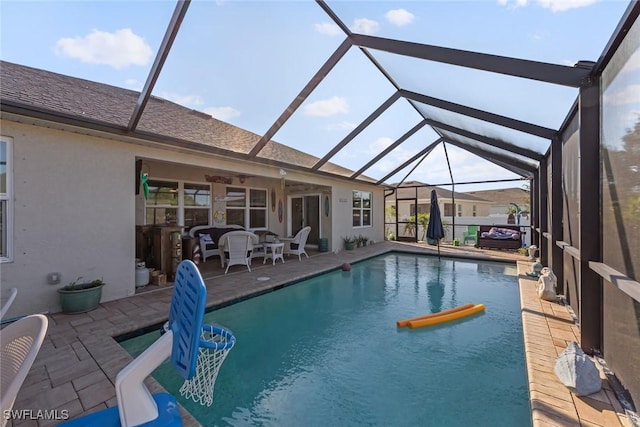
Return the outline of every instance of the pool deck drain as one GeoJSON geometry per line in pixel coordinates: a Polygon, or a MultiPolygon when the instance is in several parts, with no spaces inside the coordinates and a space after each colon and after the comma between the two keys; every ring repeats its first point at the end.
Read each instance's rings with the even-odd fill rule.
{"type": "MultiPolygon", "coordinates": [[[[91,312],[77,315],[54,314],[48,316],[50,321],[46,339],[35,362],[16,399],[13,410],[32,410],[23,414],[35,413],[39,410],[67,410],[69,419],[117,405],[114,386],[117,373],[132,360],[131,356],[112,338],[163,323],[167,317],[173,288],[168,287],[105,303],[91,312]]],[[[633,427],[603,373],[603,389],[598,393],[584,397],[578,397],[568,391],[559,381],[553,372],[555,357],[572,341],[579,341],[579,330],[565,305],[541,301],[536,294],[536,281],[523,274],[530,269],[530,261],[524,256],[504,251],[485,251],[463,246],[457,247],[442,245],[440,249],[443,256],[449,256],[517,262],[521,295],[522,316],[533,423],[534,427],[559,426],[614,426],[633,427]]],[[[266,276],[262,268],[225,275],[211,276],[204,274],[208,290],[207,307],[218,306],[281,287],[290,282],[302,280],[340,267],[345,262],[352,263],[392,251],[428,254],[437,254],[429,245],[392,242],[381,242],[351,251],[317,254],[301,261],[294,260],[274,267],[268,265],[270,281],[260,281],[255,279],[266,276]]],[[[24,427],[57,425],[61,420],[25,419],[9,421],[7,425],[24,427]]],[[[183,425],[188,427],[201,425],[182,407],[183,425]]],[[[152,392],[163,391],[162,387],[152,378],[147,378],[146,383],[152,392]]]]}

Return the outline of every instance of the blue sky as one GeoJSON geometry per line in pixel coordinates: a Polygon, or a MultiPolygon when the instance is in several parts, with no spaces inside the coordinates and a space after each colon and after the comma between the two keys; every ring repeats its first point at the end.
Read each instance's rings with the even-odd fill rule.
{"type": "MultiPolygon", "coordinates": [[[[265,133],[319,68],[346,37],[314,1],[192,1],[153,94],[211,115],[261,135],[265,133]]],[[[629,2],[621,1],[565,0],[502,0],[494,1],[326,1],[353,32],[570,66],[581,60],[597,61],[629,2]]],[[[0,56],[3,60],[137,90],[142,88],[175,6],[173,1],[0,1],[0,56]]],[[[560,126],[579,91],[574,89],[371,51],[377,59],[405,89],[556,129],[560,126]]],[[[395,91],[357,48],[352,48],[273,139],[321,158],[395,91]]],[[[420,116],[405,100],[399,101],[330,161],[356,170],[418,122],[420,116]]],[[[456,182],[514,178],[513,174],[448,144],[447,151],[456,182]]],[[[437,138],[432,130],[424,128],[365,173],[379,179],[437,138]]],[[[408,178],[437,184],[451,181],[442,144],[408,178]]],[[[540,150],[548,143],[542,139],[510,133],[523,146],[540,150]]],[[[461,119],[439,111],[429,111],[437,117],[447,117],[452,123],[461,119]]],[[[412,164],[387,182],[400,181],[413,166],[412,164]]],[[[487,186],[458,186],[457,191],[470,191],[487,186]]],[[[505,129],[492,129],[496,137],[504,136],[505,129]]],[[[478,130],[477,124],[466,120],[466,126],[478,130]]],[[[497,187],[519,186],[518,182],[497,187]]]]}

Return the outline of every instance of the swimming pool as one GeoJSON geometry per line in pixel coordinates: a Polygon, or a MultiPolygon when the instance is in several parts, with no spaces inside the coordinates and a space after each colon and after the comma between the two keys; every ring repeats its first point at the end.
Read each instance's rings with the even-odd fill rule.
{"type": "MultiPolygon", "coordinates": [[[[509,264],[393,253],[352,265],[352,272],[334,271],[279,290],[220,309],[206,315],[207,323],[219,323],[235,332],[237,343],[222,367],[217,380],[213,407],[206,407],[181,399],[181,403],[204,425],[339,426],[531,426],[531,417],[524,354],[516,266],[509,264]],[[397,320],[452,308],[467,303],[484,303],[487,310],[482,314],[437,326],[412,330],[396,327],[397,320]]],[[[182,381],[167,363],[154,371],[154,377],[177,398],[182,381]]],[[[120,343],[134,356],[158,338],[158,331],[120,343]]]]}

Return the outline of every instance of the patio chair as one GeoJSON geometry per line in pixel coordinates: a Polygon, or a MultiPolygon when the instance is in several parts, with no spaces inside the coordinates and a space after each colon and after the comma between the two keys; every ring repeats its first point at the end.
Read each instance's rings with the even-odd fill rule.
{"type": "Polygon", "coordinates": [[[17,288],[10,288],[7,293],[3,294],[0,300],[0,321],[6,313],[13,302],[17,294],[17,288]]]}
{"type": "Polygon", "coordinates": [[[299,261],[301,260],[301,255],[304,254],[308,259],[308,255],[305,250],[305,247],[307,239],[311,230],[311,226],[306,226],[299,231],[293,238],[281,238],[280,240],[285,243],[283,253],[289,255],[291,254],[298,255],[299,261]]]}
{"type": "Polygon", "coordinates": [[[251,271],[251,263],[253,247],[254,244],[258,245],[258,236],[251,232],[247,231],[233,231],[224,234],[220,240],[220,248],[224,251],[226,268],[225,274],[227,274],[229,267],[233,265],[246,265],[249,271],[251,271]]]}
{"type": "Polygon", "coordinates": [[[469,241],[473,241],[475,245],[476,243],[477,245],[477,234],[479,227],[480,226],[474,225],[469,225],[463,233],[463,244],[465,244],[469,241]]]}
{"type": "Polygon", "coordinates": [[[224,234],[231,231],[240,230],[244,230],[244,227],[230,224],[223,227],[216,227],[205,225],[192,227],[189,231],[190,237],[198,237],[201,254],[201,262],[204,263],[210,256],[220,256],[221,267],[224,268],[224,254],[219,245],[219,241],[224,234]]]}
{"type": "MultiPolygon", "coordinates": [[[[42,345],[48,326],[48,320],[46,316],[39,314],[25,317],[7,326],[0,331],[0,354],[1,358],[0,405],[1,413],[5,414],[12,409],[17,395],[42,345]]],[[[3,415],[0,419],[0,426],[4,427],[9,419],[3,415]]]]}

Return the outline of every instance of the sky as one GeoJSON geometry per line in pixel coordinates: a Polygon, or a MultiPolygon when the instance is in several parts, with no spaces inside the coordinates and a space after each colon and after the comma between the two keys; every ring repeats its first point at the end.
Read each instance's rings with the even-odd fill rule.
{"type": "MultiPolygon", "coordinates": [[[[218,1],[192,1],[152,94],[200,111],[263,136],[346,37],[315,1],[218,1]]],[[[326,1],[328,5],[353,32],[464,50],[570,66],[581,60],[597,61],[629,3],[623,0],[603,0],[392,1],[326,1]]],[[[176,5],[174,1],[0,1],[0,59],[134,90],[142,89],[176,5]]],[[[372,51],[374,57],[405,89],[558,130],[579,93],[577,89],[372,51]]],[[[396,90],[359,49],[352,47],[325,79],[274,136],[273,140],[321,158],[396,90]]],[[[451,183],[447,157],[456,183],[517,178],[514,174],[449,144],[439,146],[416,167],[416,161],[385,181],[389,183],[405,179],[434,184],[451,183]]],[[[401,99],[329,161],[356,171],[421,120],[419,113],[405,100],[401,99]]],[[[545,153],[548,141],[423,105],[421,109],[434,118],[494,137],[517,141],[518,145],[545,153]]],[[[379,180],[439,137],[426,126],[364,173],[379,180]]],[[[521,181],[487,185],[456,185],[456,191],[523,186],[521,181]]]]}

